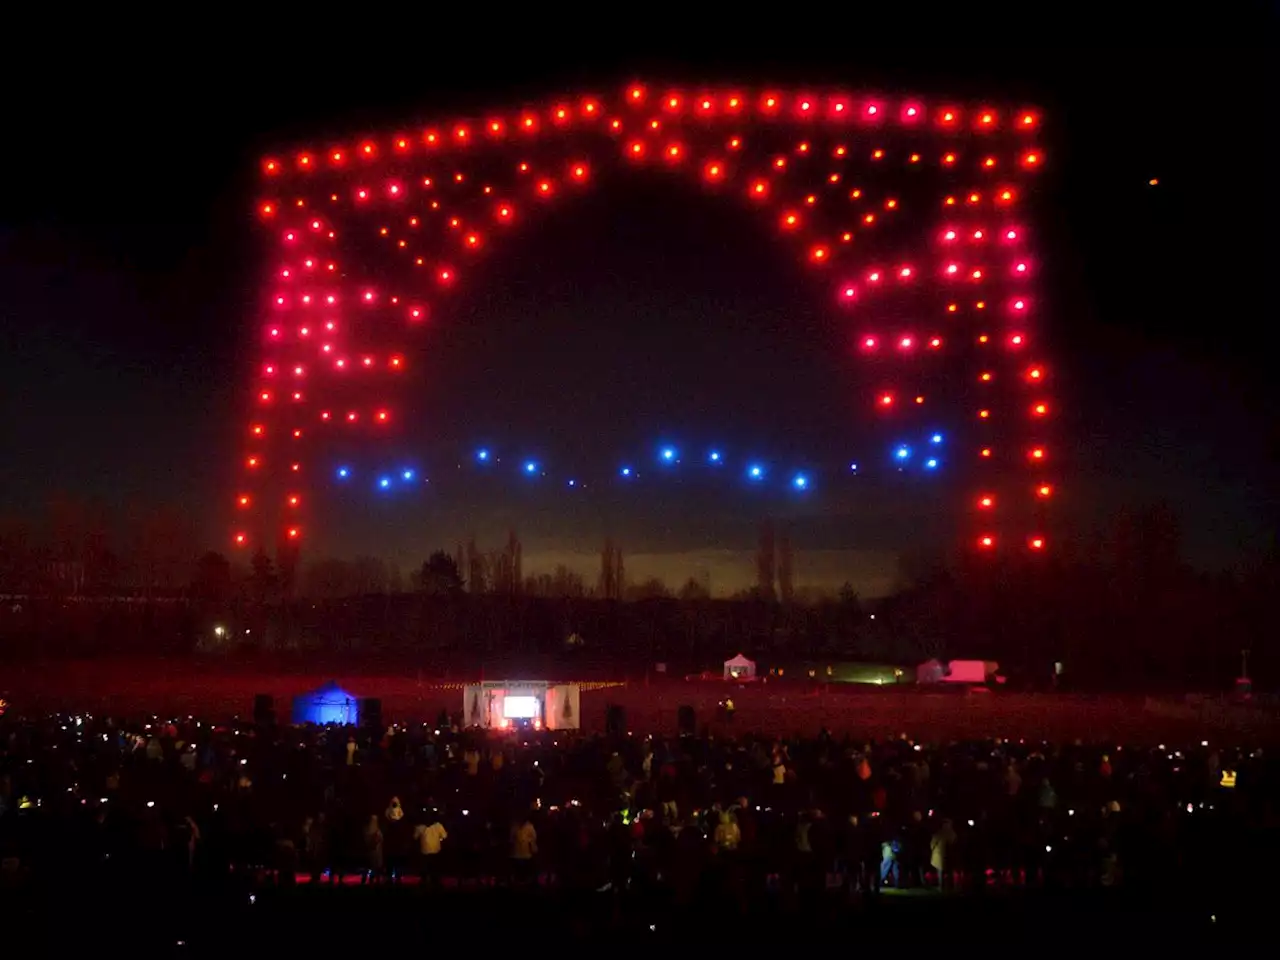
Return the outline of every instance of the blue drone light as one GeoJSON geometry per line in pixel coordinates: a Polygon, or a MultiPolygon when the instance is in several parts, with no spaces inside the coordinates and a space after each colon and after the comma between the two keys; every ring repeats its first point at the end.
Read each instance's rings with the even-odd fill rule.
{"type": "Polygon", "coordinates": [[[337,475],[339,479],[347,479],[350,475],[350,469],[344,466],[338,468],[337,475]]]}
{"type": "Polygon", "coordinates": [[[527,461],[524,465],[524,472],[528,475],[534,475],[538,470],[538,464],[534,461],[527,461]]]}
{"type": "Polygon", "coordinates": [[[572,479],[567,480],[567,485],[572,488],[577,486],[576,480],[572,479]]]}
{"type": "Polygon", "coordinates": [[[625,478],[629,478],[633,476],[633,472],[632,468],[628,466],[625,466],[620,469],[620,475],[625,478]]]}
{"type": "Polygon", "coordinates": [[[943,436],[939,433],[934,433],[931,438],[931,442],[934,444],[941,444],[943,441],[943,436]]]}
{"type": "Polygon", "coordinates": [[[808,478],[804,473],[799,473],[794,476],[792,480],[792,486],[798,490],[804,490],[808,488],[809,482],[808,478]]]}
{"type": "Polygon", "coordinates": [[[490,457],[490,450],[482,448],[477,451],[475,455],[477,461],[484,463],[489,461],[490,457]]]}
{"type": "Polygon", "coordinates": [[[707,457],[712,464],[718,464],[722,463],[722,456],[720,452],[716,450],[712,450],[707,457]]]}
{"type": "Polygon", "coordinates": [[[747,471],[748,478],[754,481],[758,481],[763,479],[765,471],[762,465],[751,465],[747,471]]]}
{"type": "Polygon", "coordinates": [[[664,463],[670,464],[676,462],[677,452],[674,447],[663,447],[660,453],[661,458],[664,463]]]}
{"type": "Polygon", "coordinates": [[[926,468],[932,470],[938,468],[939,461],[935,458],[929,458],[924,464],[926,468]]]}
{"type": "Polygon", "coordinates": [[[384,490],[390,488],[392,482],[390,477],[385,477],[385,476],[379,479],[379,487],[384,490]]]}
{"type": "Polygon", "coordinates": [[[849,471],[856,473],[858,470],[858,464],[855,462],[850,464],[849,471]]]}
{"type": "Polygon", "coordinates": [[[905,445],[900,445],[895,452],[895,457],[900,461],[904,461],[910,458],[911,454],[911,451],[909,447],[905,445]]]}

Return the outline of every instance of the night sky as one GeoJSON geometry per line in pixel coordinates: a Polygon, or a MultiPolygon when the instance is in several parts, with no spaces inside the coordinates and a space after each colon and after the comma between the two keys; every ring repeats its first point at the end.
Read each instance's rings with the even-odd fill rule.
{"type": "MultiPolygon", "coordinates": [[[[1068,460],[1061,511],[1081,532],[1094,529],[1119,508],[1166,501],[1181,518],[1187,557],[1208,570],[1245,563],[1270,543],[1277,525],[1277,399],[1271,345],[1274,191],[1269,186],[1273,81],[1260,45],[1272,24],[1240,18],[1156,53],[1132,49],[964,52],[806,47],[794,54],[767,53],[761,41],[629,55],[614,44],[593,64],[577,53],[515,53],[516,40],[450,52],[434,39],[335,52],[309,34],[284,58],[246,39],[188,47],[61,41],[11,105],[9,189],[0,201],[0,514],[31,516],[56,492],[115,505],[179,502],[200,521],[210,546],[224,544],[261,285],[259,236],[252,214],[259,159],[267,152],[585,90],[612,91],[629,81],[838,84],[851,89],[1037,104],[1045,111],[1052,164],[1039,207],[1045,295],[1068,460]]],[[[575,201],[487,261],[483,293],[468,297],[423,344],[413,397],[421,416],[395,456],[432,474],[428,492],[350,503],[326,492],[334,518],[320,552],[381,554],[406,566],[473,533],[492,547],[514,526],[525,543],[526,571],[565,561],[590,571],[606,533],[624,543],[631,575],[708,576],[719,591],[747,584],[757,525],[765,514],[785,519],[797,549],[798,580],[827,586],[849,579],[867,594],[887,589],[899,554],[946,544],[957,494],[940,474],[928,484],[898,479],[767,498],[740,482],[684,482],[624,490],[607,481],[571,496],[556,483],[480,482],[456,468],[478,444],[603,480],[623,461],[648,467],[664,441],[699,453],[712,444],[796,468],[882,457],[884,444],[860,424],[852,382],[856,376],[828,302],[738,207],[643,178],[575,201]]]]}

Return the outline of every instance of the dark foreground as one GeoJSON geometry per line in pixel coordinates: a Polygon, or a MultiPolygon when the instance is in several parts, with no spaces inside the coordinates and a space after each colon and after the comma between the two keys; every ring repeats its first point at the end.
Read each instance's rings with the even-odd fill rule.
{"type": "Polygon", "coordinates": [[[7,927],[28,947],[21,956],[66,955],[110,944],[112,955],[257,957],[296,951],[376,950],[443,949],[496,957],[556,950],[568,944],[600,945],[630,953],[693,943],[723,946],[769,945],[910,948],[938,945],[980,950],[986,955],[1083,949],[1111,953],[1170,946],[1195,947],[1228,944],[1259,931],[1261,920],[1248,891],[1225,892],[1217,904],[1193,898],[1122,891],[1005,891],[976,895],[907,891],[868,898],[820,897],[806,904],[773,895],[741,905],[712,895],[681,906],[637,894],[592,893],[579,895],[539,890],[427,891],[410,887],[228,890],[197,896],[137,887],[58,896],[6,898],[7,927]]]}

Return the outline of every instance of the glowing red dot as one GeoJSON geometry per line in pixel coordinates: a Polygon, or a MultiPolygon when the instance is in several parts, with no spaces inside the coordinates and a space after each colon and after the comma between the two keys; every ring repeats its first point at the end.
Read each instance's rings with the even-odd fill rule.
{"type": "Polygon", "coordinates": [[[1051,497],[1053,493],[1053,487],[1048,484],[1041,484],[1036,491],[1037,497],[1044,499],[1051,497]]]}
{"type": "Polygon", "coordinates": [[[869,116],[875,116],[878,112],[878,107],[874,105],[869,105],[866,110],[866,111],[869,116]]]}
{"type": "Polygon", "coordinates": [[[291,539],[296,539],[300,537],[300,530],[295,527],[290,527],[287,532],[287,536],[291,539]]]}
{"type": "Polygon", "coordinates": [[[403,361],[401,357],[397,356],[392,356],[389,361],[389,365],[393,368],[398,369],[402,367],[403,361]]]}
{"type": "Polygon", "coordinates": [[[552,184],[548,181],[545,180],[538,183],[538,187],[539,193],[543,195],[549,195],[552,189],[552,184]]]}
{"type": "Polygon", "coordinates": [[[271,402],[272,396],[270,392],[265,391],[259,394],[259,398],[261,402],[266,403],[271,402]]]}
{"type": "Polygon", "coordinates": [[[869,336],[864,338],[862,345],[866,350],[874,350],[877,345],[877,339],[869,336]]]}
{"type": "Polygon", "coordinates": [[[951,241],[955,240],[957,235],[955,230],[949,230],[945,232],[943,239],[947,241],[951,241]]]}
{"type": "Polygon", "coordinates": [[[1024,156],[1023,161],[1024,165],[1029,166],[1034,166],[1038,165],[1040,159],[1038,154],[1034,153],[1029,153],[1024,156]]]}
{"type": "Polygon", "coordinates": [[[909,349],[914,345],[914,340],[909,336],[905,336],[900,339],[899,346],[902,349],[909,349]]]}
{"type": "Polygon", "coordinates": [[[1014,230],[1008,230],[1005,235],[1005,239],[1011,241],[1017,239],[1018,233],[1014,230]]]}
{"type": "Polygon", "coordinates": [[[447,269],[441,269],[438,274],[438,279],[443,283],[449,283],[453,278],[452,270],[447,269]]]}
{"type": "Polygon", "coordinates": [[[868,281],[874,283],[879,282],[881,278],[881,274],[877,271],[869,274],[868,277],[868,281]]]}
{"type": "Polygon", "coordinates": [[[989,494],[980,497],[978,501],[979,507],[986,509],[992,508],[994,506],[995,500],[993,496],[989,494]]]}
{"type": "Polygon", "coordinates": [[[892,405],[894,401],[892,394],[886,393],[881,396],[879,402],[882,407],[888,407],[892,405]]]}
{"type": "Polygon", "coordinates": [[[986,535],[979,538],[978,543],[979,546],[984,549],[989,549],[994,547],[995,541],[994,536],[986,535]]]}
{"type": "Polygon", "coordinates": [[[797,213],[791,212],[786,212],[782,218],[782,225],[784,229],[794,229],[798,227],[800,223],[800,219],[797,213]]]}
{"type": "Polygon", "coordinates": [[[909,279],[912,275],[912,269],[909,267],[902,267],[899,272],[900,279],[909,279]]]}
{"type": "Polygon", "coordinates": [[[247,542],[247,535],[241,532],[242,533],[236,533],[234,537],[234,543],[238,546],[244,546],[247,542]]]}
{"type": "Polygon", "coordinates": [[[811,248],[810,255],[811,260],[815,262],[825,262],[829,255],[829,251],[827,247],[820,245],[811,248]]]}
{"type": "Polygon", "coordinates": [[[582,180],[586,178],[588,172],[587,167],[583,164],[577,164],[573,166],[571,173],[574,179],[578,180],[582,180]]]}
{"type": "Polygon", "coordinates": [[[389,419],[389,415],[387,411],[378,411],[376,415],[376,419],[380,422],[385,422],[389,419]]]}
{"type": "Polygon", "coordinates": [[[1044,416],[1048,414],[1048,406],[1044,403],[1037,403],[1032,408],[1032,412],[1034,416],[1044,416]]]}
{"type": "Polygon", "coordinates": [[[842,292],[844,299],[849,300],[856,298],[856,289],[852,286],[846,286],[842,292]]]}
{"type": "Polygon", "coordinates": [[[1045,544],[1045,539],[1040,536],[1033,536],[1028,539],[1028,546],[1033,550],[1040,550],[1044,548],[1045,544]]]}
{"type": "Polygon", "coordinates": [[[1021,311],[1025,309],[1026,305],[1025,301],[1020,299],[1014,301],[1012,305],[1013,309],[1017,311],[1021,311]]]}
{"type": "Polygon", "coordinates": [[[707,179],[712,180],[718,180],[722,178],[724,173],[723,165],[717,161],[713,161],[706,166],[705,171],[707,179]]]}
{"type": "Polygon", "coordinates": [[[1038,461],[1043,460],[1046,455],[1043,448],[1036,447],[1029,451],[1029,455],[1030,459],[1038,461]]]}
{"type": "Polygon", "coordinates": [[[246,461],[246,466],[250,469],[254,469],[258,467],[260,462],[258,457],[249,457],[246,461]]]}
{"type": "Polygon", "coordinates": [[[766,197],[768,190],[768,182],[761,180],[757,180],[752,184],[751,191],[751,196],[758,198],[766,197]]]}
{"type": "Polygon", "coordinates": [[[941,347],[942,343],[942,339],[935,337],[930,339],[929,344],[930,348],[936,349],[941,347]]]}
{"type": "Polygon", "coordinates": [[[984,458],[989,458],[992,456],[992,452],[991,448],[983,448],[980,452],[980,456],[984,458]]]}
{"type": "Polygon", "coordinates": [[[274,214],[275,208],[273,204],[267,203],[261,206],[261,213],[265,216],[270,216],[274,214]]]}

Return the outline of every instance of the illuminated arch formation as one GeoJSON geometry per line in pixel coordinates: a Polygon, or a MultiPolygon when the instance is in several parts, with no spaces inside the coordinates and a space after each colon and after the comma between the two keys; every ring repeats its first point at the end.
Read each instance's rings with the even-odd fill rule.
{"type": "Polygon", "coordinates": [[[850,351],[869,364],[868,410],[907,422],[930,408],[930,386],[943,374],[964,377],[963,404],[971,406],[971,474],[972,543],[979,549],[1046,547],[1043,510],[1054,489],[1045,431],[1054,409],[1045,392],[1048,370],[1038,352],[1037,312],[1023,192],[1044,161],[1037,113],[828,93],[658,90],[634,84],[615,98],[588,97],[266,159],[258,216],[269,232],[272,273],[255,385],[255,413],[247,428],[233,542],[248,549],[299,542],[317,518],[308,514],[308,486],[328,433],[396,430],[395,380],[408,372],[408,352],[385,349],[389,341],[405,344],[431,318],[433,302],[466,290],[469,263],[565,191],[580,190],[618,164],[687,171],[711,189],[755,206],[849,317],[850,351]]]}

